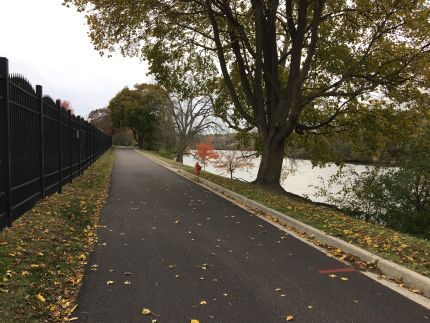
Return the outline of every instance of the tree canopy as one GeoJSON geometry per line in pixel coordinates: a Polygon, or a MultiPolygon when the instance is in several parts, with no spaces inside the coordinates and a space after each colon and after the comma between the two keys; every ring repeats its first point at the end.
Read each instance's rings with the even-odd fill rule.
{"type": "Polygon", "coordinates": [[[249,0],[198,0],[194,1],[172,0],[124,1],[64,0],[65,4],[75,4],[80,11],[86,11],[92,42],[101,53],[118,50],[125,55],[141,55],[149,61],[151,70],[157,79],[166,79],[169,70],[182,71],[184,76],[192,69],[207,79],[217,97],[215,102],[219,114],[235,129],[257,129],[260,137],[262,158],[256,182],[278,188],[286,139],[293,133],[317,133],[345,127],[341,116],[356,114],[362,107],[371,106],[375,97],[405,109],[426,92],[421,90],[428,85],[429,51],[430,47],[429,4],[426,0],[285,0],[249,0]]]}
{"type": "Polygon", "coordinates": [[[158,86],[149,84],[137,84],[134,89],[125,88],[118,93],[109,103],[108,109],[110,110],[111,118],[114,126],[118,128],[129,127],[132,131],[135,138],[140,148],[155,150],[162,148],[171,149],[174,144],[174,128],[173,121],[169,112],[170,100],[158,86]]]}

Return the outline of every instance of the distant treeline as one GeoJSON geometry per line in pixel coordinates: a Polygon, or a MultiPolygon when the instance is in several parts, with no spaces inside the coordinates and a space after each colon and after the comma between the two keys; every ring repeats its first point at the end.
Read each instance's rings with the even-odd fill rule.
{"type": "MultiPolygon", "coordinates": [[[[378,114],[372,113],[363,113],[360,119],[344,128],[334,128],[326,133],[318,134],[307,133],[303,134],[295,133],[288,138],[285,150],[285,155],[291,158],[308,159],[318,162],[335,162],[340,163],[344,162],[379,165],[396,165],[406,158],[411,144],[426,135],[424,130],[430,126],[430,110],[426,108],[413,110],[404,110],[386,109],[378,114]]],[[[237,149],[248,150],[259,150],[259,139],[257,133],[251,133],[242,134],[237,133],[221,134],[209,134],[198,137],[198,142],[211,142],[216,149],[223,150],[233,150],[237,149]]],[[[194,142],[191,148],[196,147],[194,142]]],[[[430,147],[423,147],[424,150],[430,147]]]]}

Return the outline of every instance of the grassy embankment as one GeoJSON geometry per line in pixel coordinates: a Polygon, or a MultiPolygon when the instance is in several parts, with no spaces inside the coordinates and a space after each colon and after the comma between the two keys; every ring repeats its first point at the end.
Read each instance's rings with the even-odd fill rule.
{"type": "Polygon", "coordinates": [[[99,213],[106,199],[111,173],[115,158],[113,150],[110,150],[86,170],[82,176],[76,178],[72,183],[65,186],[62,194],[54,194],[38,202],[34,208],[15,221],[13,225],[0,233],[0,322],[57,322],[68,320],[67,316],[74,310],[74,301],[80,284],[86,259],[92,245],[96,240],[96,231],[99,213]]]}
{"type": "MultiPolygon", "coordinates": [[[[430,241],[418,238],[354,218],[336,210],[299,199],[291,198],[276,192],[266,190],[257,186],[237,180],[233,180],[202,171],[200,176],[215,183],[292,217],[300,221],[369,251],[382,257],[404,266],[430,278],[430,241]]],[[[150,155],[181,169],[194,174],[193,168],[162,157],[156,153],[144,151],[150,155]]],[[[330,250],[335,256],[348,260],[348,256],[336,249],[330,250]]]]}

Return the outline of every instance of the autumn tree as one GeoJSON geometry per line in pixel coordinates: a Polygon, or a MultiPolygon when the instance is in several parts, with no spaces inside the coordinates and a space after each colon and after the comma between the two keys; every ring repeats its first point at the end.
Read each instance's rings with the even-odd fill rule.
{"type": "Polygon", "coordinates": [[[60,108],[68,112],[69,110],[73,115],[74,113],[74,111],[72,106],[70,102],[71,101],[65,100],[61,100],[60,104],[60,108]]]}
{"type": "Polygon", "coordinates": [[[218,158],[219,154],[215,152],[213,147],[212,144],[208,143],[198,143],[196,146],[195,158],[200,162],[203,164],[203,169],[206,169],[205,168],[208,163],[209,162],[214,160],[218,158]]]}
{"type": "Polygon", "coordinates": [[[233,179],[234,172],[238,170],[244,169],[248,169],[253,168],[254,164],[251,157],[243,154],[239,151],[235,150],[220,152],[218,158],[214,162],[214,166],[230,176],[231,179],[233,179]]]}
{"type": "Polygon", "coordinates": [[[163,79],[165,70],[171,67],[193,65],[200,66],[196,71],[213,80],[217,111],[232,128],[246,130],[257,129],[261,146],[261,160],[256,183],[278,189],[286,140],[293,133],[318,133],[344,126],[339,118],[344,114],[352,115],[368,104],[372,97],[385,97],[389,101],[407,107],[414,98],[423,94],[419,90],[425,80],[421,75],[428,67],[429,35],[429,1],[345,0],[253,0],[249,1],[203,0],[190,1],[178,0],[130,1],[64,0],[66,5],[73,4],[81,11],[86,11],[92,43],[101,53],[119,49],[123,55],[141,55],[149,61],[151,71],[157,79],[163,79]],[[215,82],[221,76],[221,82],[215,82]]]}
{"type": "Polygon", "coordinates": [[[171,148],[174,144],[174,132],[173,123],[169,112],[168,114],[169,99],[161,89],[155,85],[145,84],[140,84],[131,89],[126,87],[117,94],[109,103],[108,109],[110,110],[112,121],[114,126],[119,128],[128,127],[132,130],[134,137],[140,148],[156,150],[160,148],[171,148]]]}

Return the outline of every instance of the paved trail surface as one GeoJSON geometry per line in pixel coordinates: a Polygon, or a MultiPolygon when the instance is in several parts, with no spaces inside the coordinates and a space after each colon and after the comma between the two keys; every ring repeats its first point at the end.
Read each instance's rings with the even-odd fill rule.
{"type": "Polygon", "coordinates": [[[80,322],[151,322],[152,318],[159,322],[179,323],[197,319],[201,322],[286,322],[286,315],[293,315],[296,322],[430,322],[430,311],[357,272],[337,273],[335,279],[318,272],[322,270],[345,268],[344,264],[326,255],[207,190],[185,179],[131,150],[117,148],[109,198],[102,214],[99,241],[90,257],[75,313],[80,322]],[[146,307],[159,316],[145,316],[140,313],[146,307]]]}

